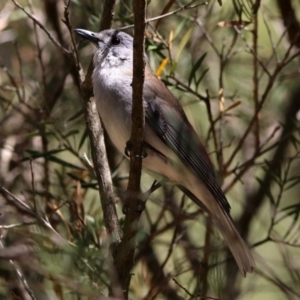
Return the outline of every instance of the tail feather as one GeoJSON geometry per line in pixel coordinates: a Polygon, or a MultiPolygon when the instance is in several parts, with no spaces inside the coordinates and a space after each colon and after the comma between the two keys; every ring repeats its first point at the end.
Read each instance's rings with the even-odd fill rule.
{"type": "Polygon", "coordinates": [[[252,273],[255,266],[255,262],[253,258],[252,254],[249,248],[243,240],[240,235],[237,231],[230,216],[222,211],[220,214],[213,214],[213,219],[223,236],[234,257],[237,264],[240,270],[244,277],[246,277],[246,273],[252,273]]]}
{"type": "Polygon", "coordinates": [[[243,240],[240,235],[236,229],[232,219],[228,213],[222,209],[216,201],[206,189],[202,184],[199,184],[192,187],[198,186],[192,192],[184,187],[180,186],[178,187],[190,198],[199,206],[212,216],[214,222],[220,231],[224,238],[231,252],[235,259],[240,271],[245,278],[246,273],[252,273],[255,266],[255,262],[252,255],[251,251],[243,240]],[[198,200],[201,199],[202,201],[198,200]]]}

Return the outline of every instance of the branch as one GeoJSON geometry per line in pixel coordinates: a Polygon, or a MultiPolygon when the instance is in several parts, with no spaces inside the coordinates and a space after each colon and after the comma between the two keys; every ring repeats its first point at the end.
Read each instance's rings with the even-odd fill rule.
{"type": "MultiPolygon", "coordinates": [[[[154,17],[145,21],[145,24],[147,24],[154,21],[163,19],[164,18],[172,15],[176,15],[176,14],[185,10],[192,9],[196,8],[196,7],[204,5],[208,5],[208,2],[204,2],[199,4],[193,5],[192,4],[197,0],[192,0],[191,2],[185,5],[184,5],[173,11],[165,14],[159,15],[161,16],[154,17]]],[[[119,28],[119,30],[125,30],[136,26],[134,25],[130,25],[126,26],[119,28]]]]}
{"type": "Polygon", "coordinates": [[[119,278],[125,298],[127,299],[131,276],[130,272],[134,264],[135,246],[135,238],[139,219],[142,211],[141,206],[143,203],[140,198],[140,181],[142,164],[143,146],[144,120],[143,95],[145,60],[144,54],[145,50],[144,41],[145,19],[146,11],[146,0],[135,0],[133,4],[134,14],[134,26],[133,73],[133,80],[132,85],[133,89],[132,100],[132,129],[130,141],[130,169],[127,196],[125,202],[127,212],[124,225],[123,238],[117,253],[116,260],[116,269],[119,274],[119,278]]]}
{"type": "Polygon", "coordinates": [[[254,126],[255,146],[255,152],[259,152],[260,142],[260,118],[258,110],[259,110],[259,88],[258,67],[258,30],[259,26],[258,25],[258,10],[260,6],[260,0],[257,0],[255,4],[253,5],[253,27],[254,25],[253,32],[253,51],[255,55],[253,55],[253,93],[255,122],[254,126]],[[255,10],[254,8],[255,6],[256,8],[255,10]]]}
{"type": "MultiPolygon", "coordinates": [[[[83,102],[84,111],[87,128],[91,145],[91,149],[94,168],[99,186],[100,199],[103,211],[103,216],[105,225],[111,237],[111,242],[112,256],[121,240],[121,236],[118,217],[116,210],[110,169],[108,163],[104,140],[103,130],[101,124],[95,102],[93,98],[92,80],[91,77],[93,70],[93,61],[91,60],[87,73],[80,89],[83,102]]],[[[114,13],[115,0],[105,0],[103,6],[102,21],[101,19],[100,31],[111,27],[114,13]]],[[[113,278],[111,287],[113,288],[117,285],[113,278]]]]}

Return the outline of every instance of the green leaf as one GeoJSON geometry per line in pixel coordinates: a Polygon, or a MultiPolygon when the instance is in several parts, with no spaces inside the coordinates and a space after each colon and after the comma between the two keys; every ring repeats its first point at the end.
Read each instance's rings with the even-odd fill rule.
{"type": "Polygon", "coordinates": [[[88,135],[88,132],[86,128],[85,129],[81,138],[80,141],[78,148],[78,152],[80,150],[84,143],[88,135]]]}
{"type": "Polygon", "coordinates": [[[72,130],[70,131],[64,136],[65,138],[71,136],[75,135],[79,133],[79,130],[72,130]]]}
{"type": "Polygon", "coordinates": [[[48,156],[48,160],[56,163],[63,166],[79,170],[84,170],[84,169],[78,166],[71,163],[65,161],[61,159],[54,156],[50,156],[49,158],[48,156]]]}
{"type": "Polygon", "coordinates": [[[270,174],[273,180],[280,186],[282,185],[282,178],[281,165],[277,164],[273,164],[266,160],[264,161],[268,168],[263,168],[265,172],[270,174]]]}
{"type": "Polygon", "coordinates": [[[57,137],[55,133],[51,131],[43,131],[45,132],[37,131],[38,130],[27,133],[27,137],[43,136],[54,136],[57,140],[57,137]]]}
{"type": "Polygon", "coordinates": [[[81,183],[81,187],[86,189],[89,188],[93,189],[98,190],[98,184],[97,182],[95,183],[81,183]]]}
{"type": "Polygon", "coordinates": [[[290,140],[295,150],[297,151],[299,147],[300,142],[299,141],[293,134],[290,138],[290,140]]]}
{"type": "Polygon", "coordinates": [[[200,83],[206,74],[209,70],[209,68],[205,69],[196,83],[196,90],[198,93],[198,88],[200,83]]]}
{"type": "Polygon", "coordinates": [[[287,186],[285,186],[284,190],[286,191],[290,189],[300,183],[300,177],[296,178],[291,180],[290,178],[289,182],[292,182],[287,186]]]}
{"type": "Polygon", "coordinates": [[[282,209],[282,211],[293,210],[291,211],[296,212],[300,211],[300,205],[299,203],[297,204],[291,205],[286,207],[282,209]]]}
{"type": "Polygon", "coordinates": [[[47,158],[54,154],[64,151],[66,151],[66,149],[64,148],[60,149],[51,150],[44,152],[28,149],[24,151],[30,154],[30,157],[25,157],[20,161],[26,161],[30,159],[34,159],[42,157],[47,158]]]}
{"type": "Polygon", "coordinates": [[[242,11],[242,10],[239,5],[240,4],[235,1],[237,0],[234,0],[232,1],[234,9],[238,16],[240,16],[242,11]]]}
{"type": "Polygon", "coordinates": [[[176,38],[178,34],[182,31],[183,28],[185,28],[185,25],[187,21],[187,19],[183,19],[176,28],[174,34],[174,38],[176,38]]]}
{"type": "Polygon", "coordinates": [[[275,205],[275,200],[271,192],[270,187],[271,186],[266,186],[264,183],[260,178],[256,177],[256,179],[259,183],[260,185],[263,189],[266,195],[270,200],[273,205],[275,205]]]}
{"type": "Polygon", "coordinates": [[[72,116],[67,120],[68,122],[72,121],[76,119],[82,115],[83,115],[83,109],[80,110],[72,116]]]}
{"type": "Polygon", "coordinates": [[[188,42],[191,36],[193,29],[194,28],[190,28],[185,34],[180,43],[178,47],[177,53],[176,54],[175,61],[178,62],[180,56],[184,48],[188,42]]]}
{"type": "MultiPolygon", "coordinates": [[[[188,85],[190,86],[193,79],[194,78],[195,80],[195,74],[197,70],[198,70],[207,54],[208,53],[204,53],[197,61],[194,65],[191,71],[188,81],[188,85]]],[[[196,80],[195,81],[196,83],[196,80]]]]}

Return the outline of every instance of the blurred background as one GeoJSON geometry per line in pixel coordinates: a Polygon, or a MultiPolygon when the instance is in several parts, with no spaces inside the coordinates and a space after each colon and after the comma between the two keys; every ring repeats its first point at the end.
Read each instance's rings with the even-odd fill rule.
{"type": "MultiPolygon", "coordinates": [[[[231,213],[241,234],[252,248],[257,264],[256,270],[245,278],[240,274],[218,231],[207,216],[176,188],[168,183],[150,195],[140,220],[136,261],[130,285],[130,299],[300,299],[300,236],[299,231],[300,195],[300,96],[299,73],[300,39],[300,3],[295,0],[209,0],[206,4],[202,1],[149,0],[147,11],[147,19],[166,14],[170,15],[148,23],[146,30],[146,49],[152,69],[177,97],[206,147],[215,166],[216,172],[232,208],[231,213]]],[[[91,166],[90,146],[86,129],[79,87],[92,57],[93,47],[73,34],[72,27],[98,31],[103,7],[102,1],[86,0],[62,1],[58,0],[20,1],[3,0],[0,4],[0,248],[0,299],[107,299],[108,292],[115,289],[110,284],[113,272],[108,261],[110,239],[103,222],[103,213],[99,199],[98,184],[91,166]],[[75,57],[79,58],[82,69],[77,66],[75,57]]],[[[115,149],[109,139],[105,136],[108,157],[112,174],[119,220],[123,225],[122,202],[127,187],[128,163],[115,149]]],[[[116,1],[113,29],[133,24],[132,1],[116,1]]],[[[149,190],[154,180],[146,174],[142,175],[142,191],[149,190]]],[[[125,31],[132,34],[134,30],[130,28],[125,31]]]]}

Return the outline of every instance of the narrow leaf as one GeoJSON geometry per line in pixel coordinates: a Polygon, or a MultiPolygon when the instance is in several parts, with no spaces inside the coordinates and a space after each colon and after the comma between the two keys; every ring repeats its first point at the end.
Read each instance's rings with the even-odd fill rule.
{"type": "Polygon", "coordinates": [[[30,159],[34,159],[42,157],[46,158],[52,155],[66,150],[66,149],[62,148],[64,149],[59,149],[51,150],[44,152],[28,149],[24,151],[27,152],[30,156],[31,157],[26,157],[21,160],[21,161],[25,161],[30,159]]]}
{"type": "Polygon", "coordinates": [[[177,53],[175,59],[177,61],[178,61],[181,54],[184,48],[188,42],[191,36],[192,32],[193,29],[191,27],[185,34],[180,43],[178,47],[177,53]]]}
{"type": "Polygon", "coordinates": [[[80,110],[68,119],[68,123],[70,121],[72,121],[76,119],[82,115],[83,115],[83,109],[80,110]]]}
{"type": "Polygon", "coordinates": [[[69,131],[64,137],[65,137],[65,138],[70,136],[75,135],[79,133],[79,130],[75,130],[77,129],[69,131]]]}
{"type": "Polygon", "coordinates": [[[84,143],[88,135],[88,133],[87,129],[85,129],[81,138],[80,141],[78,148],[78,152],[80,150],[84,143]]]}
{"type": "Polygon", "coordinates": [[[263,188],[266,195],[270,200],[273,205],[275,205],[275,200],[270,190],[270,187],[265,185],[263,181],[260,178],[256,177],[256,179],[259,183],[262,188],[263,188]]]}
{"type": "Polygon", "coordinates": [[[190,86],[193,78],[195,78],[195,74],[197,70],[198,70],[207,54],[208,53],[204,53],[197,61],[194,65],[191,71],[188,81],[188,85],[190,86]]]}
{"type": "Polygon", "coordinates": [[[197,90],[198,92],[198,88],[200,83],[206,74],[209,70],[209,68],[205,69],[196,83],[197,90]]]}
{"type": "Polygon", "coordinates": [[[63,166],[79,170],[84,170],[84,169],[71,163],[65,161],[61,159],[54,156],[50,156],[48,159],[48,160],[56,163],[63,166]]]}

